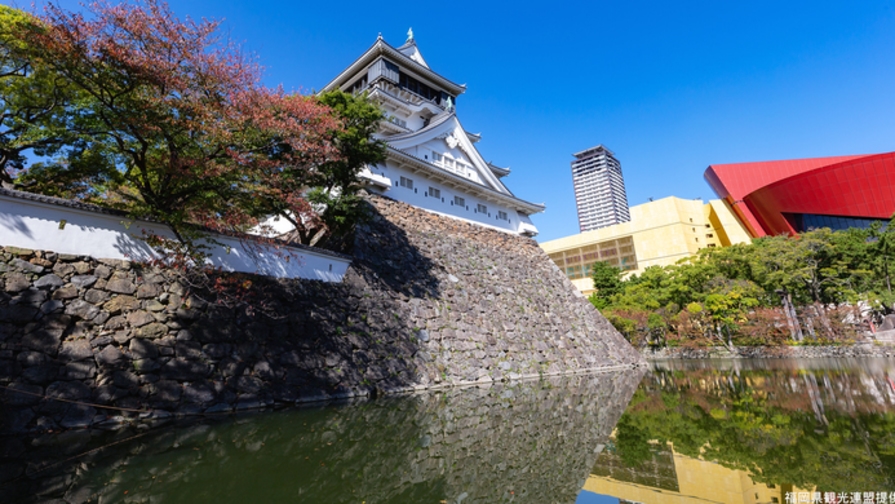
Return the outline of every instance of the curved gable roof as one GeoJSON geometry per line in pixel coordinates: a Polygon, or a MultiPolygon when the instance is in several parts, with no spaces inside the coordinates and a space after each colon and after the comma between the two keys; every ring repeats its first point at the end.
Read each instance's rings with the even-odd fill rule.
{"type": "Polygon", "coordinates": [[[323,87],[322,92],[328,91],[346,84],[366,67],[380,57],[387,57],[399,65],[410,69],[456,96],[466,91],[465,85],[461,85],[453,82],[433,71],[426,65],[420,63],[411,57],[385,42],[380,35],[374,44],[335,78],[323,87]]]}
{"type": "Polygon", "coordinates": [[[389,137],[385,139],[390,146],[396,149],[405,151],[441,136],[458,130],[462,133],[454,136],[457,140],[462,151],[468,156],[481,177],[492,190],[508,195],[512,195],[511,191],[500,181],[483,158],[465,132],[455,113],[451,111],[435,116],[428,126],[418,131],[389,137]]]}

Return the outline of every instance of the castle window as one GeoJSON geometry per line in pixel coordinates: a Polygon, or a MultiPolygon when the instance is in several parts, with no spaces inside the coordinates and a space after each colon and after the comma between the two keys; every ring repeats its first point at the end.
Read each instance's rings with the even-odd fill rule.
{"type": "Polygon", "coordinates": [[[477,212],[480,213],[487,213],[487,206],[483,204],[479,203],[476,208],[477,212]]]}
{"type": "Polygon", "coordinates": [[[459,196],[455,196],[454,199],[454,204],[463,207],[465,207],[465,199],[459,196]]]}
{"type": "Polygon", "coordinates": [[[507,213],[503,211],[498,211],[498,219],[503,220],[509,220],[508,217],[507,213]]]}
{"type": "Polygon", "coordinates": [[[439,163],[443,162],[443,157],[441,154],[434,152],[432,154],[433,157],[432,158],[433,162],[439,163]]]}
{"type": "Polygon", "coordinates": [[[413,180],[402,176],[400,178],[400,186],[405,188],[412,189],[413,187],[413,180]]]}
{"type": "Polygon", "coordinates": [[[428,190],[428,195],[431,197],[438,198],[442,197],[440,195],[440,190],[436,188],[430,186],[428,190]]]}

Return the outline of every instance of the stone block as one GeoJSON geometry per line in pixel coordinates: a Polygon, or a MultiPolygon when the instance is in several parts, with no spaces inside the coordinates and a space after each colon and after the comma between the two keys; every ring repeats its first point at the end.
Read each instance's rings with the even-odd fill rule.
{"type": "Polygon", "coordinates": [[[141,327],[135,331],[136,336],[141,338],[152,339],[159,338],[167,334],[168,328],[166,325],[158,322],[154,322],[141,327]]]}
{"type": "Polygon", "coordinates": [[[90,264],[84,261],[78,261],[71,264],[77,274],[84,275],[90,273],[93,268],[90,264]]]}
{"type": "Polygon", "coordinates": [[[117,330],[127,327],[127,322],[126,317],[120,315],[114,316],[107,320],[103,327],[106,329],[113,330],[117,330]]]}
{"type": "Polygon", "coordinates": [[[81,299],[76,299],[66,305],[65,312],[66,315],[70,315],[85,320],[89,320],[95,317],[100,312],[99,308],[81,299]]]}
{"type": "Polygon", "coordinates": [[[120,364],[124,358],[124,356],[120,350],[114,345],[108,345],[99,352],[95,354],[95,359],[98,365],[103,366],[115,366],[120,364]]]}
{"type": "Polygon", "coordinates": [[[189,361],[185,359],[178,358],[174,358],[161,367],[159,374],[163,379],[168,379],[178,381],[192,381],[206,378],[211,372],[211,366],[202,362],[189,361]]]}
{"type": "Polygon", "coordinates": [[[59,425],[65,428],[71,429],[88,427],[92,425],[93,421],[97,414],[97,410],[91,406],[80,404],[72,404],[66,411],[59,421],[59,425]]]}
{"type": "MultiPolygon", "coordinates": [[[[159,362],[155,359],[145,358],[138,358],[133,361],[134,371],[143,376],[159,370],[161,366],[159,362]]],[[[155,380],[149,380],[152,381],[157,381],[157,375],[155,380]]]]}
{"type": "Polygon", "coordinates": [[[38,288],[45,289],[52,289],[60,287],[65,283],[60,277],[55,274],[51,274],[45,275],[36,280],[33,285],[38,288]]]}
{"type": "Polygon", "coordinates": [[[52,295],[52,299],[59,300],[67,300],[76,298],[78,295],[78,289],[73,285],[66,285],[54,291],[52,295]]]}
{"type": "Polygon", "coordinates": [[[71,341],[66,341],[62,343],[62,348],[59,353],[59,357],[68,361],[78,361],[88,359],[93,357],[93,350],[89,342],[83,338],[79,340],[71,341]]]}
{"type": "Polygon", "coordinates": [[[156,298],[162,294],[162,288],[158,284],[154,283],[143,283],[136,289],[136,297],[140,299],[145,299],[156,298]]]}
{"type": "Polygon", "coordinates": [[[80,289],[84,289],[93,285],[97,282],[98,278],[94,275],[76,275],[71,277],[69,281],[74,285],[80,289]]]}
{"type": "Polygon", "coordinates": [[[126,278],[113,278],[107,282],[105,289],[110,292],[129,295],[134,293],[136,291],[136,287],[133,282],[126,278]]]}
{"type": "Polygon", "coordinates": [[[59,378],[65,380],[81,380],[92,379],[96,374],[96,366],[93,361],[84,360],[84,361],[66,363],[59,371],[59,378]]]}
{"type": "Polygon", "coordinates": [[[37,384],[44,385],[56,378],[57,372],[57,366],[52,364],[44,364],[36,366],[27,367],[22,370],[21,375],[27,382],[37,384]]]}
{"type": "Polygon", "coordinates": [[[44,390],[42,386],[20,382],[16,382],[9,385],[5,393],[6,397],[4,402],[12,406],[19,406],[32,405],[41,401],[44,395],[44,390]]]}
{"type": "MultiPolygon", "coordinates": [[[[102,264],[97,266],[93,270],[93,274],[97,276],[99,279],[106,280],[110,277],[112,273],[112,269],[106,265],[102,264]]],[[[88,269],[82,273],[86,273],[90,271],[89,266],[88,265],[88,269]]]]}
{"type": "Polygon", "coordinates": [[[76,272],[72,265],[61,261],[56,263],[52,269],[53,272],[62,277],[67,277],[76,272]]]}
{"type": "Polygon", "coordinates": [[[84,300],[92,304],[97,305],[101,305],[107,301],[108,301],[110,296],[108,292],[96,289],[88,289],[84,295],[84,300]]]}
{"type": "Polygon", "coordinates": [[[136,359],[156,359],[159,355],[158,349],[155,344],[149,341],[135,338],[130,340],[129,350],[132,356],[136,359]]]}
{"type": "Polygon", "coordinates": [[[203,405],[211,405],[216,399],[216,395],[215,390],[212,384],[206,380],[195,382],[183,385],[182,401],[189,403],[203,405]]]}
{"type": "Polygon", "coordinates": [[[80,381],[57,381],[48,386],[46,390],[46,396],[49,398],[54,398],[70,400],[88,400],[91,396],[91,391],[89,387],[80,381]]]}
{"type": "Polygon", "coordinates": [[[43,273],[45,268],[41,266],[23,260],[19,258],[14,258],[9,264],[14,268],[20,271],[27,273],[32,273],[39,274],[43,273]]]}
{"type": "Polygon", "coordinates": [[[22,340],[22,346],[34,350],[45,353],[51,356],[55,356],[58,352],[61,339],[63,333],[63,329],[44,326],[37,329],[25,335],[22,340]]]}
{"type": "Polygon", "coordinates": [[[50,300],[45,302],[41,305],[39,309],[41,313],[45,315],[56,312],[61,312],[64,308],[64,302],[57,300],[50,300]]]}
{"type": "Polygon", "coordinates": [[[141,327],[145,325],[155,321],[155,318],[149,313],[145,311],[139,310],[131,312],[127,316],[127,320],[129,324],[133,327],[141,327]]]}
{"type": "Polygon", "coordinates": [[[17,272],[5,273],[5,291],[11,293],[19,292],[29,288],[31,283],[24,274],[17,272]]]}

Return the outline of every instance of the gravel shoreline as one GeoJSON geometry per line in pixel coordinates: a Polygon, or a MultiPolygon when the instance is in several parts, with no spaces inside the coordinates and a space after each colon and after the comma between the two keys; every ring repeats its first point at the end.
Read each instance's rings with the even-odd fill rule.
{"type": "Polygon", "coordinates": [[[641,350],[642,355],[649,360],[686,359],[735,358],[749,359],[753,358],[778,359],[801,358],[860,357],[895,357],[895,346],[886,346],[869,343],[835,346],[785,346],[763,347],[737,347],[733,353],[723,347],[699,348],[670,348],[654,349],[646,348],[641,350]]]}

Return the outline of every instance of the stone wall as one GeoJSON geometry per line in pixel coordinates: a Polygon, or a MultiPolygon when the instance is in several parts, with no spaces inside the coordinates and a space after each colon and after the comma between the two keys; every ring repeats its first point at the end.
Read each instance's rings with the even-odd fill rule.
{"type": "Polygon", "coordinates": [[[533,241],[442,217],[385,198],[371,197],[373,218],[358,229],[352,266],[341,284],[232,275],[223,278],[236,285],[251,281],[248,297],[239,302],[224,302],[216,289],[190,282],[172,271],[162,271],[135,263],[8,248],[0,250],[0,385],[5,391],[1,431],[10,432],[118,424],[133,416],[211,413],[354,395],[384,394],[407,390],[634,366],[644,360],[578,292],[533,241]]]}

